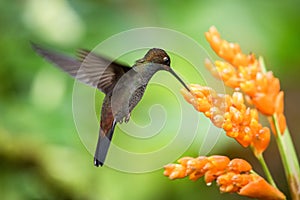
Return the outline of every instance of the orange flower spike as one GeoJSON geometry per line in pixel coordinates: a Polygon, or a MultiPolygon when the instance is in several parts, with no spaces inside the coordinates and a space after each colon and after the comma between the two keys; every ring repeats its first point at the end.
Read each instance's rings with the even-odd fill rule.
{"type": "Polygon", "coordinates": [[[253,54],[247,55],[245,55],[242,53],[239,45],[234,43],[230,43],[225,40],[222,40],[217,30],[213,25],[212,27],[210,27],[209,31],[205,33],[206,38],[207,40],[210,44],[212,48],[219,56],[235,66],[236,67],[241,66],[239,65],[246,66],[254,63],[256,59],[255,58],[253,54]]]}
{"type": "MultiPolygon", "coordinates": [[[[211,27],[207,33],[205,33],[207,41],[208,41],[213,49],[219,56],[228,62],[217,61],[215,62],[216,68],[210,61],[210,70],[214,72],[215,75],[219,73],[218,77],[222,79],[226,85],[235,88],[239,88],[249,96],[248,102],[253,103],[259,111],[265,115],[270,116],[276,112],[278,114],[283,113],[279,110],[283,109],[283,101],[281,101],[280,86],[279,79],[274,77],[272,72],[263,73],[260,64],[253,54],[246,55],[242,53],[239,44],[230,43],[220,37],[220,35],[215,27],[211,27]]],[[[285,117],[281,115],[281,119],[278,123],[282,123],[281,130],[282,132],[285,128],[285,117]]]]}
{"type": "Polygon", "coordinates": [[[280,191],[273,187],[269,184],[261,177],[255,174],[251,174],[252,167],[248,162],[242,159],[234,159],[230,161],[228,157],[216,155],[208,157],[200,156],[198,158],[184,157],[178,160],[182,164],[170,164],[165,166],[164,176],[169,176],[170,179],[183,178],[189,175],[190,180],[196,180],[205,175],[205,180],[208,186],[215,179],[219,187],[221,192],[235,192],[241,195],[249,197],[254,198],[265,200],[282,200],[286,198],[280,191]],[[189,172],[188,173],[187,168],[190,168],[189,172]]]}
{"type": "MultiPolygon", "coordinates": [[[[242,93],[238,92],[234,92],[233,96],[218,94],[211,88],[204,86],[194,84],[189,86],[191,92],[189,95],[186,90],[182,90],[182,93],[187,100],[189,102],[194,106],[196,110],[204,113],[206,117],[210,118],[212,122],[216,127],[223,128],[226,132],[227,136],[234,138],[238,142],[244,147],[247,147],[252,144],[255,136],[261,136],[261,135],[257,135],[260,129],[262,129],[262,125],[258,123],[258,114],[256,109],[251,109],[246,107],[242,93]]],[[[255,140],[255,146],[260,146],[257,151],[260,152],[263,148],[261,147],[269,143],[267,139],[264,140],[260,137],[256,137],[260,140],[255,140]]],[[[263,138],[267,138],[265,135],[263,138]]]]}

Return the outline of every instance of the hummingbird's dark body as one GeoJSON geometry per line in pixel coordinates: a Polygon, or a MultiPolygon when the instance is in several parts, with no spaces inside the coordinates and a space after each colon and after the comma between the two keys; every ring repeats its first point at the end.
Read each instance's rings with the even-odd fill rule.
{"type": "Polygon", "coordinates": [[[124,121],[127,123],[129,121],[131,112],[141,99],[149,81],[156,72],[160,70],[166,70],[173,74],[184,86],[188,90],[187,86],[183,82],[170,67],[170,58],[164,50],[155,48],[149,50],[144,58],[137,60],[133,67],[124,66],[115,62],[112,62],[102,57],[85,50],[79,50],[79,60],[47,50],[37,45],[33,44],[34,50],[49,61],[55,64],[75,78],[87,84],[97,88],[105,94],[102,106],[99,136],[94,158],[94,162],[95,166],[103,165],[114,131],[115,125],[124,121]]]}

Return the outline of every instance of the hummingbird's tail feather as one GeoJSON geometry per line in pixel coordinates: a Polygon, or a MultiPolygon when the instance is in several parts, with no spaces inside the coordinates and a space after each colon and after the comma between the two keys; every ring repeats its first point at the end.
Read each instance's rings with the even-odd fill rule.
{"type": "Polygon", "coordinates": [[[107,134],[102,134],[101,131],[101,127],[100,129],[99,138],[98,136],[98,141],[95,153],[94,160],[94,164],[97,168],[98,167],[103,165],[109,148],[114,131],[115,125],[116,125],[116,121],[114,120],[111,128],[107,134]]]}

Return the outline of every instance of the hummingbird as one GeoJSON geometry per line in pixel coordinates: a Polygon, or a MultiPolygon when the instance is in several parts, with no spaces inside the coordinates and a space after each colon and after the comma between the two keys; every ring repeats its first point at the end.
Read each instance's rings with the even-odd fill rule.
{"type": "Polygon", "coordinates": [[[76,79],[86,84],[96,88],[105,94],[101,109],[100,126],[98,140],[94,157],[94,165],[98,167],[103,165],[111,142],[116,124],[129,121],[131,112],[142,98],[148,83],[154,74],[161,70],[168,71],[189,91],[190,91],[186,84],[183,81],[173,70],[170,66],[171,61],[169,56],[163,49],[157,48],[153,48],[148,51],[143,58],[136,60],[134,65],[131,67],[111,60],[84,49],[79,49],[78,52],[77,58],[65,55],[45,48],[39,45],[32,43],[32,47],[39,55],[76,79]]]}

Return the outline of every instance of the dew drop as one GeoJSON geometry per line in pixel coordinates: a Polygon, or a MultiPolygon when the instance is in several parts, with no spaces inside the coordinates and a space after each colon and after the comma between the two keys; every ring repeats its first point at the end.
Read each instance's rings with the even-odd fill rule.
{"type": "Polygon", "coordinates": [[[211,186],[212,184],[212,182],[210,182],[205,184],[208,186],[211,186]]]}

